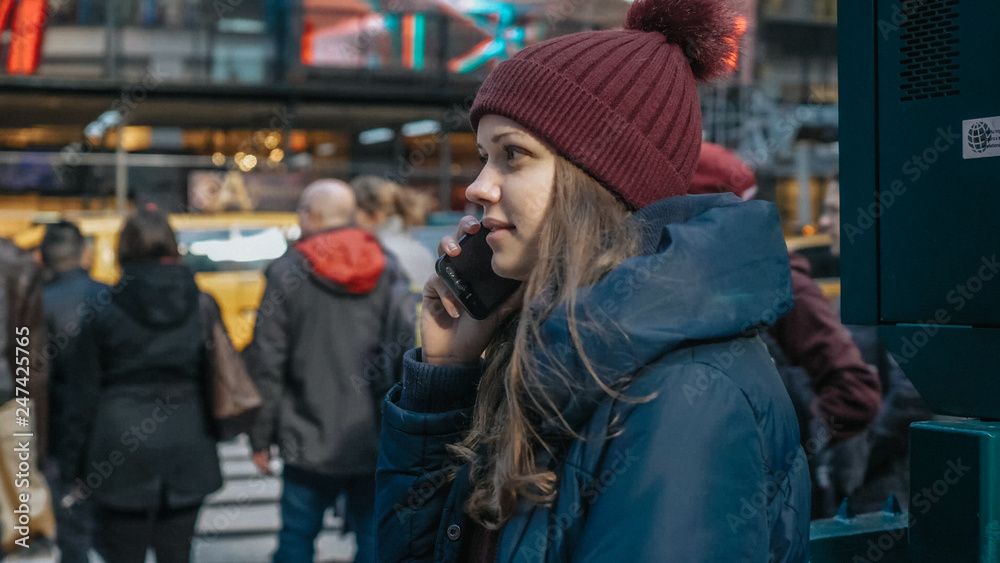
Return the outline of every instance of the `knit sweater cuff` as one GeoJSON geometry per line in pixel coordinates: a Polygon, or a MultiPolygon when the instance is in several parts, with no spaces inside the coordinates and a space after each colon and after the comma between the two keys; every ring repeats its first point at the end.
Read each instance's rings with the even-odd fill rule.
{"type": "Polygon", "coordinates": [[[439,413],[471,407],[475,400],[477,387],[483,370],[482,364],[466,367],[445,367],[422,363],[422,349],[416,348],[405,353],[403,361],[403,376],[402,391],[398,406],[404,410],[427,413],[439,413]]]}

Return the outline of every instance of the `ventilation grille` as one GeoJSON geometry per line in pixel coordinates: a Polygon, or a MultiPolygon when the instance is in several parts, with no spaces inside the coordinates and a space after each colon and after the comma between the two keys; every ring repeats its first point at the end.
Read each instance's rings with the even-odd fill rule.
{"type": "Polygon", "coordinates": [[[957,60],[959,55],[957,9],[960,0],[937,0],[923,2],[903,12],[906,18],[899,28],[903,45],[900,49],[900,70],[901,86],[900,101],[911,101],[959,94],[957,72],[959,68],[957,60]]]}

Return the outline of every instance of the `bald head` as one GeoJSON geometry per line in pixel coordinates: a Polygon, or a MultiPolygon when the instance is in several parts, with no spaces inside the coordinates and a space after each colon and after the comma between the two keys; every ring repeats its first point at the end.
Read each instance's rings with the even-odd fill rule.
{"type": "Polygon", "coordinates": [[[308,236],[324,230],[347,226],[353,223],[356,209],[356,202],[354,193],[350,186],[344,182],[332,179],[321,179],[310,184],[304,191],[300,199],[298,211],[299,221],[303,236],[308,236]]]}

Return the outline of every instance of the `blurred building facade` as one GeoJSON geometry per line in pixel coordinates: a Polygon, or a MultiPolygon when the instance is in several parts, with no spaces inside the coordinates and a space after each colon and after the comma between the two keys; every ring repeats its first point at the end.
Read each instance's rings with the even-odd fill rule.
{"type": "MultiPolygon", "coordinates": [[[[494,64],[527,45],[554,36],[586,29],[617,27],[630,5],[622,0],[151,0],[18,0],[0,19],[7,29],[0,44],[0,108],[0,208],[110,208],[153,203],[168,211],[292,211],[300,189],[314,177],[377,174],[419,188],[436,197],[442,210],[463,209],[463,190],[478,174],[479,160],[466,112],[480,83],[494,64]]],[[[763,196],[777,201],[791,231],[815,222],[825,179],[836,174],[836,0],[741,0],[745,29],[738,71],[730,80],[702,87],[705,139],[734,149],[757,170],[763,196]]]]}

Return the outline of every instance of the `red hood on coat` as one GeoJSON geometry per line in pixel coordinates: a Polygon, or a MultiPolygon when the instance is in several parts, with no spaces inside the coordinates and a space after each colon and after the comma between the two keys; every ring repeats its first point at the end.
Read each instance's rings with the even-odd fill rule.
{"type": "Polygon", "coordinates": [[[357,228],[346,228],[316,234],[296,243],[295,247],[305,256],[316,274],[342,286],[349,292],[355,294],[366,294],[373,290],[386,264],[385,254],[373,234],[357,228]]]}

